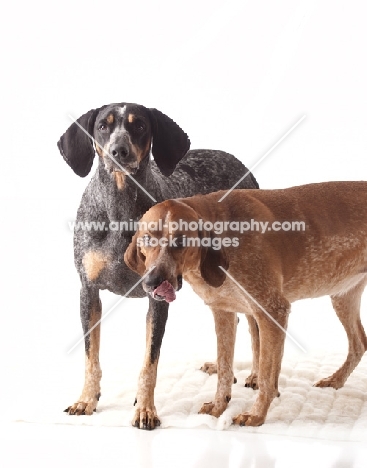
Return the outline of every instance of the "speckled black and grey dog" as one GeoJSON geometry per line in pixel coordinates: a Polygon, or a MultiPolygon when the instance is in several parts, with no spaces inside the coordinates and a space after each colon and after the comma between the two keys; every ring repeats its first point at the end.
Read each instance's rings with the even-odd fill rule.
{"type": "MultiPolygon", "coordinates": [[[[70,415],[91,414],[96,408],[100,393],[101,370],[99,360],[100,324],[92,328],[101,318],[100,289],[107,289],[118,295],[139,298],[147,296],[140,284],[129,292],[138,281],[140,277],[126,266],[122,259],[134,233],[128,230],[107,229],[113,223],[139,219],[154,204],[169,198],[185,197],[200,193],[204,194],[222,189],[230,189],[248,169],[233,156],[222,151],[204,150],[189,150],[190,142],[187,136],[175,122],[159,111],[134,104],[121,103],[108,105],[88,112],[71,125],[58,143],[61,154],[77,175],[84,177],[90,172],[95,154],[99,155],[99,165],[83,195],[77,216],[77,229],[74,234],[75,263],[81,279],[80,312],[85,341],[86,364],[84,388],[78,401],[66,410],[70,415]],[[83,222],[99,222],[102,229],[90,230],[79,228],[83,222]],[[154,160],[149,157],[151,150],[154,160]],[[94,141],[88,135],[93,136],[94,141]]],[[[153,429],[159,423],[154,404],[154,392],[159,354],[168,314],[168,302],[159,302],[149,297],[149,307],[147,316],[146,353],[138,384],[136,411],[132,422],[134,426],[145,429],[153,429]]],[[[251,172],[236,188],[259,188],[251,172]]]]}

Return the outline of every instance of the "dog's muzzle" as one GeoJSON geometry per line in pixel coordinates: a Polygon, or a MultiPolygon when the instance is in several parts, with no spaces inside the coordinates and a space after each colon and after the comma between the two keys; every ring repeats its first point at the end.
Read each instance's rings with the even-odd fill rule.
{"type": "Polygon", "coordinates": [[[120,172],[124,174],[129,174],[133,175],[137,172],[139,168],[139,164],[134,154],[130,150],[129,144],[123,142],[123,143],[111,145],[108,150],[107,157],[105,160],[106,168],[110,173],[115,172],[120,172]]]}
{"type": "Polygon", "coordinates": [[[121,173],[125,175],[134,175],[138,172],[139,167],[137,163],[126,165],[121,165],[117,166],[115,163],[111,163],[113,164],[108,168],[109,173],[117,172],[121,173]]]}
{"type": "Polygon", "coordinates": [[[161,279],[158,281],[153,278],[144,283],[143,286],[144,290],[150,294],[155,300],[160,301],[165,301],[169,303],[174,301],[176,298],[176,292],[182,288],[182,277],[180,274],[177,278],[177,287],[176,291],[171,283],[167,280],[163,280],[161,279]]]}

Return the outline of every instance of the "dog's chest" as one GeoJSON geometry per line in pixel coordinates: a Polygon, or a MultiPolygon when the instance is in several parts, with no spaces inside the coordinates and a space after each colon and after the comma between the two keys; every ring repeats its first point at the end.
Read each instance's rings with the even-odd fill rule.
{"type": "Polygon", "coordinates": [[[207,306],[220,310],[236,313],[251,313],[251,303],[243,292],[239,289],[240,288],[227,277],[221,287],[216,288],[208,285],[202,277],[199,272],[191,272],[183,275],[183,279],[190,284],[195,293],[201,297],[207,306]]]}
{"type": "Polygon", "coordinates": [[[139,283],[139,276],[127,267],[124,261],[124,253],[131,240],[132,235],[123,235],[118,230],[117,232],[109,231],[102,239],[88,238],[78,242],[76,246],[76,261],[79,272],[91,283],[100,289],[106,289],[118,295],[124,295],[131,289],[128,297],[143,297],[146,295],[139,283]]]}

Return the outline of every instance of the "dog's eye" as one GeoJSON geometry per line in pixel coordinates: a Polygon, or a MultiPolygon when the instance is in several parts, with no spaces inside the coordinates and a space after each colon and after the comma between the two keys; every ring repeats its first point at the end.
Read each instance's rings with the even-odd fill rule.
{"type": "Polygon", "coordinates": [[[179,236],[181,237],[177,237],[174,239],[173,246],[177,248],[182,248],[186,246],[186,241],[185,236],[179,236]]]}
{"type": "Polygon", "coordinates": [[[138,238],[137,243],[138,247],[142,248],[143,247],[150,247],[151,245],[151,240],[150,236],[146,234],[146,235],[143,236],[138,238]]]}
{"type": "Polygon", "coordinates": [[[108,131],[108,127],[107,124],[103,123],[100,123],[98,126],[98,130],[102,132],[104,132],[108,131]]]}
{"type": "Polygon", "coordinates": [[[144,235],[142,239],[143,239],[143,244],[146,248],[147,247],[151,245],[151,239],[149,235],[144,235]]]}
{"type": "Polygon", "coordinates": [[[137,132],[141,133],[145,130],[146,126],[144,122],[141,120],[135,120],[134,123],[134,128],[137,132]]]}

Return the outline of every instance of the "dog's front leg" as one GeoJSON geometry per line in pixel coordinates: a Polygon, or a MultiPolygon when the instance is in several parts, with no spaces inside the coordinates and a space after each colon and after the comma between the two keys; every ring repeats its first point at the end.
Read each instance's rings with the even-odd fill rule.
{"type": "MultiPolygon", "coordinates": [[[[199,369],[202,371],[210,375],[217,373],[217,363],[216,361],[214,362],[205,362],[201,368],[199,369]]],[[[237,383],[237,380],[235,376],[234,379],[234,383],[237,383]]],[[[239,318],[237,318],[237,326],[239,322],[239,318]]]]}
{"type": "Polygon", "coordinates": [[[212,308],[215,324],[217,339],[217,356],[218,378],[217,390],[214,401],[203,405],[199,412],[201,414],[210,414],[218,418],[227,407],[231,397],[231,388],[234,380],[233,367],[234,350],[237,324],[237,314],[212,308]]]}
{"type": "Polygon", "coordinates": [[[249,330],[251,337],[251,341],[253,358],[251,374],[246,378],[245,387],[249,387],[254,389],[254,390],[258,389],[258,378],[259,356],[260,350],[259,329],[256,320],[252,315],[246,314],[246,317],[248,321],[249,326],[249,330]]]}
{"type": "Polygon", "coordinates": [[[236,424],[250,426],[258,426],[264,423],[270,404],[275,397],[279,396],[278,387],[278,383],[284,347],[285,335],[284,330],[286,329],[290,307],[288,301],[284,300],[283,305],[277,306],[275,312],[269,305],[266,309],[276,321],[275,323],[261,310],[256,311],[255,318],[259,328],[260,346],[258,377],[258,384],[259,392],[255,401],[250,411],[239,415],[232,420],[236,424]]]}
{"type": "Polygon", "coordinates": [[[99,362],[100,332],[100,322],[102,310],[101,303],[99,296],[99,290],[86,285],[82,285],[80,297],[80,306],[81,318],[84,336],[85,350],[85,380],[83,390],[78,401],[64,411],[72,415],[91,415],[96,409],[98,401],[100,397],[100,382],[102,374],[99,362]]]}
{"type": "Polygon", "coordinates": [[[161,345],[165,330],[165,327],[168,316],[168,303],[164,301],[157,301],[149,296],[149,309],[147,314],[146,329],[146,350],[143,367],[140,373],[138,384],[138,389],[135,403],[136,407],[132,425],[141,429],[151,430],[160,425],[160,421],[157,415],[154,403],[154,392],[156,384],[157,369],[161,345]]]}

